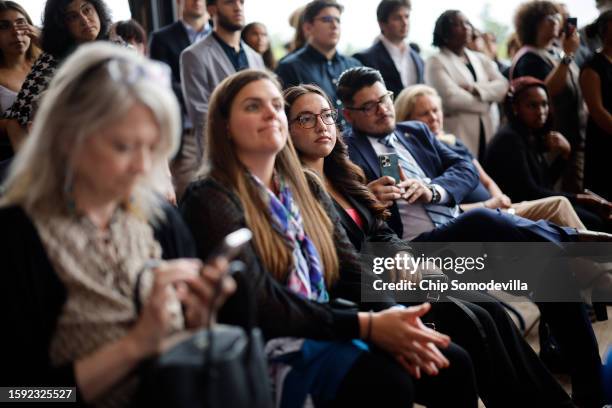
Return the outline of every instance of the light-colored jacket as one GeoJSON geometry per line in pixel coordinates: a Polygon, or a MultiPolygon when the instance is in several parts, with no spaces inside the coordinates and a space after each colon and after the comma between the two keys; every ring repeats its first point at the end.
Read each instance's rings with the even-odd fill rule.
{"type": "MultiPolygon", "coordinates": [[[[195,133],[201,153],[209,101],[211,95],[216,86],[225,78],[237,72],[221,46],[213,35],[209,35],[201,40],[189,46],[180,55],[180,65],[183,94],[188,115],[193,124],[195,133]]],[[[245,43],[241,42],[250,68],[266,70],[262,57],[245,43]]]]}
{"type": "Polygon", "coordinates": [[[499,71],[494,62],[482,53],[465,50],[466,55],[475,71],[477,80],[475,81],[470,71],[462,59],[447,48],[442,48],[439,53],[432,56],[427,60],[425,68],[425,82],[436,89],[441,96],[444,113],[444,126],[445,130],[460,137],[474,156],[478,156],[479,146],[480,124],[479,119],[482,119],[486,143],[492,138],[499,125],[499,112],[496,102],[501,102],[504,98],[508,89],[508,82],[499,71]],[[474,95],[463,88],[473,86],[478,92],[479,96],[474,95]]]}

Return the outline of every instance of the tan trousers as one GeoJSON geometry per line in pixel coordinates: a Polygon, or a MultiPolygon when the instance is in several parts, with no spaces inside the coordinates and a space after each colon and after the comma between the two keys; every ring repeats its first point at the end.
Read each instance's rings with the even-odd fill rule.
{"type": "Polygon", "coordinates": [[[560,226],[573,227],[584,231],[586,228],[576,213],[572,205],[566,197],[560,196],[553,196],[541,199],[521,202],[513,204],[512,207],[515,211],[516,215],[535,221],[542,219],[550,221],[560,226]]]}

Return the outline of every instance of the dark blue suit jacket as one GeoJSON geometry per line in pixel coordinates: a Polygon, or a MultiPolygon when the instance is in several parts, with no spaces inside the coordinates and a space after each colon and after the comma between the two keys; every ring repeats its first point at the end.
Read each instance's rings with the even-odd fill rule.
{"type": "MultiPolygon", "coordinates": [[[[353,57],[360,61],[364,65],[375,69],[380,72],[385,82],[387,88],[397,96],[402,91],[404,87],[402,83],[400,75],[389,53],[380,39],[369,48],[361,52],[355,54],[353,57]]],[[[417,83],[424,83],[424,62],[417,52],[410,48],[410,54],[417,71],[417,83]]]]}
{"type": "MultiPolygon", "coordinates": [[[[436,184],[444,188],[449,195],[448,205],[454,205],[462,202],[463,198],[473,190],[478,183],[478,174],[472,163],[464,159],[436,139],[425,124],[415,121],[396,123],[395,133],[398,139],[413,156],[426,175],[431,179],[431,184],[436,184]]],[[[344,137],[349,149],[350,159],[364,170],[368,181],[376,180],[381,177],[378,159],[374,149],[367,138],[367,135],[349,129],[344,137]]],[[[388,221],[389,226],[396,232],[399,237],[403,237],[403,227],[397,206],[395,202],[391,208],[391,217],[388,221]]]]}
{"type": "Polygon", "coordinates": [[[170,66],[172,73],[172,87],[179,101],[184,112],[186,112],[183,97],[180,74],[180,55],[183,50],[191,44],[187,33],[181,20],[161,28],[151,34],[149,48],[150,58],[163,62],[170,66]]]}

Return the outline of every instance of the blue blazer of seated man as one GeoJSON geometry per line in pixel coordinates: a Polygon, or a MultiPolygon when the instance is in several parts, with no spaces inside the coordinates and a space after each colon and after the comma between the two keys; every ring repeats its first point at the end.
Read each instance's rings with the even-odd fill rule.
{"type": "MultiPolygon", "coordinates": [[[[478,182],[478,175],[472,163],[462,158],[436,139],[427,126],[421,122],[415,121],[396,123],[393,132],[401,144],[410,152],[425,174],[431,180],[430,184],[439,186],[445,190],[448,195],[446,205],[453,206],[462,202],[463,198],[475,188],[478,182]]],[[[348,146],[350,159],[365,171],[366,178],[370,181],[375,180],[381,177],[380,168],[377,155],[367,135],[357,130],[349,129],[345,135],[345,140],[348,146]]],[[[390,208],[391,218],[387,221],[391,228],[401,237],[403,236],[403,226],[398,207],[395,201],[390,208]]]]}

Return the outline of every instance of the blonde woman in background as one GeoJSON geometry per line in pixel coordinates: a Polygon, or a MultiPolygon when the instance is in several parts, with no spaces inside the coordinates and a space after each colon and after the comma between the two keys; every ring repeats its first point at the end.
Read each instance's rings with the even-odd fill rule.
{"type": "Polygon", "coordinates": [[[573,227],[582,230],[586,229],[567,198],[560,196],[547,197],[542,199],[515,203],[502,191],[492,178],[488,175],[479,162],[471,153],[458,135],[449,134],[444,132],[444,115],[441,98],[435,89],[426,85],[416,85],[407,88],[399,94],[395,101],[396,116],[398,121],[417,120],[425,123],[436,137],[443,142],[456,153],[472,162],[478,171],[479,177],[479,184],[463,201],[461,208],[465,211],[475,208],[500,208],[504,210],[512,209],[517,215],[533,220],[546,219],[559,225],[573,227]]]}

